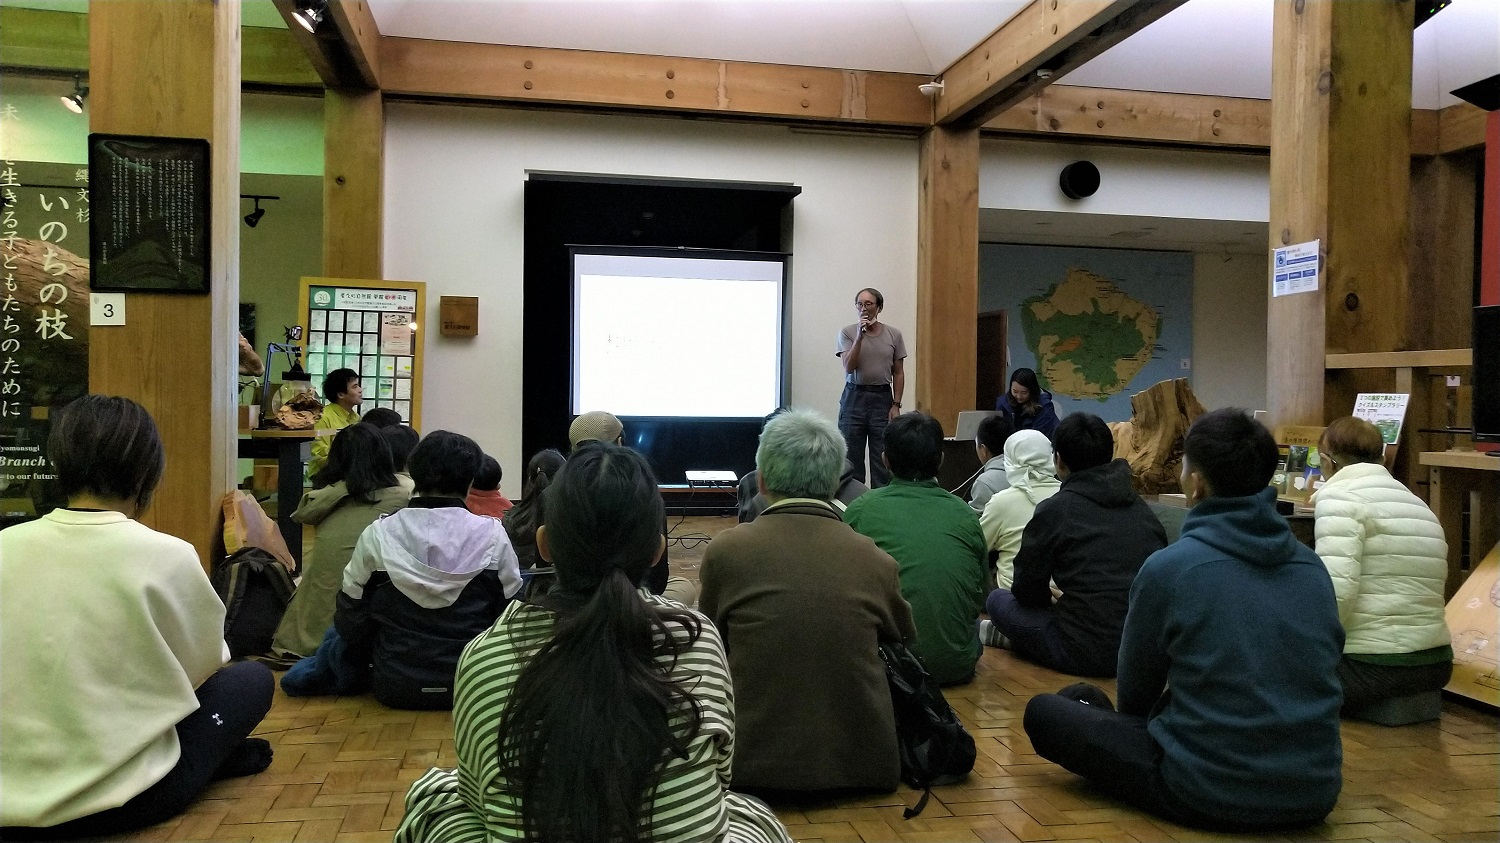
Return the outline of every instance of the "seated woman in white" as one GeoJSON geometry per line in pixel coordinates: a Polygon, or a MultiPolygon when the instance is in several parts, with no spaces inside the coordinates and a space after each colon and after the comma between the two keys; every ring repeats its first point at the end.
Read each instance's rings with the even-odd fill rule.
{"type": "Polygon", "coordinates": [[[67,506],[0,533],[0,807],[0,838],[8,840],[89,837],[117,834],[166,820],[182,812],[214,779],[258,773],[270,763],[272,752],[266,740],[246,738],[270,709],[274,680],[266,666],[250,661],[223,667],[230,655],[223,639],[225,611],[190,544],[132,520],[148,506],[164,469],[164,452],[155,424],[144,408],[125,398],[88,395],[54,414],[47,450],[67,506]]]}
{"type": "Polygon", "coordinates": [[[1047,436],[1035,430],[1022,430],[1009,435],[1004,444],[1004,467],[1009,487],[996,492],[989,500],[981,516],[981,527],[990,550],[997,552],[996,577],[998,589],[1010,589],[1013,577],[1013,561],[1021,546],[1023,532],[1039,502],[1053,496],[1060,487],[1053,458],[1053,447],[1047,436]]]}
{"type": "Polygon", "coordinates": [[[1325,484],[1314,494],[1316,550],[1330,573],[1346,638],[1338,673],[1343,684],[1345,712],[1388,699],[1441,689],[1451,678],[1453,653],[1445,615],[1444,591],[1447,574],[1447,548],[1441,524],[1425,503],[1391,475],[1382,463],[1384,446],[1379,430],[1367,421],[1350,416],[1336,420],[1327,427],[1319,446],[1325,484]]]}
{"type": "Polygon", "coordinates": [[[655,478],[642,456],[617,445],[595,444],[576,451],[545,492],[545,523],[536,532],[537,551],[556,568],[557,586],[534,603],[512,602],[493,626],[467,646],[457,669],[454,722],[458,769],[432,769],[410,788],[405,818],[394,836],[397,843],[514,840],[788,841],[787,833],[767,806],[728,790],[734,737],[733,693],[721,640],[707,617],[636,587],[663,551],[662,504],[655,478]]]}

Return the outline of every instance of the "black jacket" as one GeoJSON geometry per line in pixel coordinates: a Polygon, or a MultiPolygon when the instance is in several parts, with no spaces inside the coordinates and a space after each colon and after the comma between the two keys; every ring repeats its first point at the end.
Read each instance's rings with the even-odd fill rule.
{"type": "Polygon", "coordinates": [[[1068,474],[1056,495],[1039,503],[1023,534],[1021,547],[1015,558],[1012,592],[1020,606],[1032,608],[1052,607],[1059,639],[1074,662],[1092,668],[1087,675],[1114,676],[1131,584],[1146,558],[1167,545],[1167,538],[1159,520],[1132,487],[1129,464],[1119,459],[1105,465],[1068,474]],[[1053,605],[1048,580],[1055,581],[1063,596],[1053,605]]]}

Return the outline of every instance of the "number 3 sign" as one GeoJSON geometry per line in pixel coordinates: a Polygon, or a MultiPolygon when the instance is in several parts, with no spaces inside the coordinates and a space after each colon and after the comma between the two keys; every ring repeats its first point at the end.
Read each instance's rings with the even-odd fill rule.
{"type": "Polygon", "coordinates": [[[90,326],[110,326],[115,325],[122,326],[126,324],[125,313],[125,293],[91,293],[90,326]]]}

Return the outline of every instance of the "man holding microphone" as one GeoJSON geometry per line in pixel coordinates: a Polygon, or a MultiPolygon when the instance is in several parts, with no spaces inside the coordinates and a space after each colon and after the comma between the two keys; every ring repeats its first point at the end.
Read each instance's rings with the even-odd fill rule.
{"type": "Polygon", "coordinates": [[[904,360],[906,353],[903,338],[897,329],[877,320],[883,308],[883,295],[876,289],[866,288],[859,291],[855,301],[859,321],[842,329],[838,337],[837,354],[844,363],[845,385],[841,396],[838,424],[846,443],[846,457],[855,468],[855,478],[864,481],[867,442],[871,488],[887,485],[890,475],[882,460],[886,425],[901,412],[904,387],[904,360]]]}

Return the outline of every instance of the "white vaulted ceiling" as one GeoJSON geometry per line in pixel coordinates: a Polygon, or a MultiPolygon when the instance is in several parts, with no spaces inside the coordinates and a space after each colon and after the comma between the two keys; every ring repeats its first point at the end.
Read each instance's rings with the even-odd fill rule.
{"type": "MultiPolygon", "coordinates": [[[[1025,0],[367,0],[383,34],[417,38],[933,74],[940,71],[1025,5],[1025,0]]],[[[1277,0],[1193,0],[1061,80],[1065,84],[1111,88],[1261,98],[1270,97],[1272,7],[1277,0]]],[[[1415,32],[1413,106],[1430,109],[1455,104],[1450,90],[1500,72],[1500,0],[1457,0],[1415,32]]]]}

